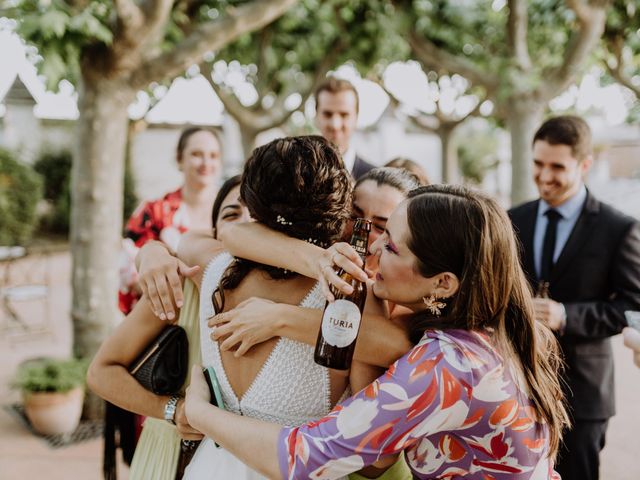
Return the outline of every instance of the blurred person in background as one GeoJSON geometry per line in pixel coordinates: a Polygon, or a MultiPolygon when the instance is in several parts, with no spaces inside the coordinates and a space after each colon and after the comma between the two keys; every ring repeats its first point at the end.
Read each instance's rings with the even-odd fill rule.
{"type": "Polygon", "coordinates": [[[412,173],[417,176],[419,180],[421,185],[429,185],[431,182],[426,172],[419,164],[412,160],[404,157],[396,157],[388,162],[384,167],[402,168],[412,173]]]}
{"type": "Polygon", "coordinates": [[[374,167],[357,154],[352,143],[352,137],[356,127],[359,110],[359,98],[356,89],[349,81],[329,76],[315,91],[316,112],[315,123],[322,136],[337,146],[346,168],[356,180],[374,167]]]}

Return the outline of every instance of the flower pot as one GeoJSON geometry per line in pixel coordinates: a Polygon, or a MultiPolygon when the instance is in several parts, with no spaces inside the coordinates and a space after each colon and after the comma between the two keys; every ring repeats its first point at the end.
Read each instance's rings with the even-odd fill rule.
{"type": "Polygon", "coordinates": [[[78,425],[82,411],[84,396],[84,388],[80,386],[66,392],[24,392],[24,401],[25,413],[35,431],[44,435],[50,435],[70,433],[74,431],[78,425]]]}

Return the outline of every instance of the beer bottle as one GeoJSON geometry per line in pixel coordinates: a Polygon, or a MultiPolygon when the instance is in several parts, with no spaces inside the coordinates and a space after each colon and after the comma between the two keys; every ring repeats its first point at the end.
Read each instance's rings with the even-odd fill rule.
{"type": "MultiPolygon", "coordinates": [[[[336,300],[332,303],[326,302],[314,354],[314,359],[317,364],[333,369],[342,370],[349,369],[353,355],[367,293],[366,284],[354,278],[340,268],[338,275],[353,287],[353,292],[348,295],[340,291],[331,284],[330,288],[336,300]]],[[[364,264],[367,252],[368,238],[371,227],[371,221],[359,218],[355,222],[350,243],[360,256],[364,264]]]]}

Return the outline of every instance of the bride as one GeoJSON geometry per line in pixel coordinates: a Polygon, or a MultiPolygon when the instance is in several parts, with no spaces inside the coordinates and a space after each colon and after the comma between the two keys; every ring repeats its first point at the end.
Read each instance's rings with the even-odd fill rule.
{"type": "MultiPolygon", "coordinates": [[[[324,300],[321,290],[314,280],[272,267],[234,258],[219,246],[218,251],[200,249],[195,241],[191,246],[187,238],[178,254],[187,264],[205,266],[200,289],[201,352],[204,365],[212,365],[218,376],[225,408],[233,412],[286,425],[297,425],[308,419],[321,417],[339,400],[346,388],[349,378],[314,364],[311,347],[286,339],[273,339],[257,346],[248,356],[236,357],[233,351],[220,351],[217,343],[210,340],[211,329],[207,325],[208,319],[216,313],[228,311],[252,296],[264,296],[275,302],[283,302],[309,308],[323,308],[324,300]]],[[[339,238],[347,218],[350,186],[349,179],[332,147],[318,137],[299,137],[278,140],[255,150],[245,166],[240,195],[254,219],[293,237],[327,245],[339,238]]],[[[185,471],[185,479],[218,478],[263,478],[224,450],[217,448],[211,440],[205,438],[185,471]]]]}

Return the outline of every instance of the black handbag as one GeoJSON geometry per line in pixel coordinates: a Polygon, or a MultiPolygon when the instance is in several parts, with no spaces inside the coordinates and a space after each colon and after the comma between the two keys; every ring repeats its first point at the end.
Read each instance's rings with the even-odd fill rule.
{"type": "Polygon", "coordinates": [[[188,371],[188,340],[185,330],[177,325],[168,325],[147,347],[143,352],[132,364],[129,371],[144,388],[158,395],[170,395],[177,394],[181,389],[186,379],[188,371]]]}

